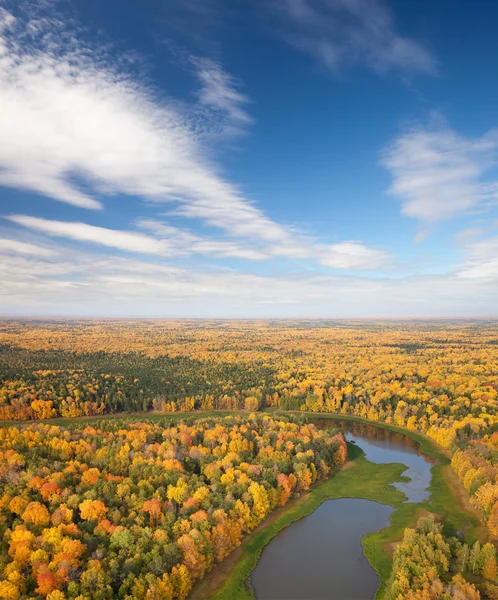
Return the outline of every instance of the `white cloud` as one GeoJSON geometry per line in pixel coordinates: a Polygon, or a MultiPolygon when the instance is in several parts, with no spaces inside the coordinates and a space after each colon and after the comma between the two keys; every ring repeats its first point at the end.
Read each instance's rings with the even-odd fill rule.
{"type": "MultiPolygon", "coordinates": [[[[153,232],[154,236],[138,232],[117,230],[95,226],[80,222],[57,221],[23,215],[10,215],[7,219],[12,222],[32,230],[43,233],[49,236],[70,239],[118,249],[126,252],[168,257],[201,254],[219,257],[232,257],[253,260],[262,260],[268,258],[270,254],[258,249],[241,245],[234,242],[204,238],[182,230],[151,219],[142,219],[137,222],[140,228],[153,232]]],[[[19,242],[11,242],[17,244],[19,253],[22,248],[26,248],[25,253],[36,246],[19,242]]],[[[2,240],[0,240],[0,250],[2,247],[2,240]]]]}
{"type": "Polygon", "coordinates": [[[56,237],[61,237],[116,248],[128,252],[144,253],[154,255],[166,255],[171,248],[166,240],[158,240],[140,233],[116,230],[75,222],[57,221],[22,215],[11,215],[8,219],[16,224],[56,237]]]}
{"type": "MultiPolygon", "coordinates": [[[[461,276],[459,271],[442,275],[374,279],[310,273],[286,274],[280,272],[279,276],[268,276],[230,271],[199,271],[116,257],[99,257],[69,250],[57,253],[57,259],[41,256],[3,255],[0,249],[0,293],[3,315],[160,316],[203,316],[207,317],[250,316],[264,317],[287,316],[316,317],[361,316],[437,316],[496,315],[496,299],[498,292],[498,270],[491,276],[468,278],[461,276]]],[[[497,250],[489,246],[488,256],[497,250]]]]}
{"type": "Polygon", "coordinates": [[[233,241],[218,240],[207,238],[193,234],[187,231],[181,230],[154,219],[140,219],[138,222],[139,227],[152,232],[156,237],[167,240],[175,246],[179,250],[183,249],[187,253],[194,253],[203,254],[220,257],[230,257],[241,258],[251,260],[263,260],[270,256],[261,249],[242,245],[233,241]]]}
{"type": "Polygon", "coordinates": [[[51,249],[33,244],[6,238],[0,238],[0,253],[13,254],[40,256],[51,256],[56,253],[51,249]]]}
{"type": "Polygon", "coordinates": [[[249,101],[248,97],[242,93],[237,89],[238,85],[234,78],[224,71],[218,63],[210,59],[202,58],[192,58],[201,87],[198,93],[199,101],[202,106],[206,106],[225,115],[232,130],[244,127],[246,125],[250,124],[253,120],[244,108],[249,101]]]}
{"type": "Polygon", "coordinates": [[[498,281],[498,239],[497,237],[478,242],[470,243],[465,248],[466,259],[458,273],[458,277],[465,279],[479,280],[478,279],[486,280],[488,279],[498,281]]]}
{"type": "MultiPolygon", "coordinates": [[[[138,196],[148,201],[174,203],[176,212],[186,217],[201,219],[234,235],[275,242],[288,242],[293,236],[289,230],[270,219],[233,184],[225,180],[208,160],[188,123],[188,116],[141,83],[110,63],[102,49],[81,43],[63,24],[47,20],[25,22],[2,10],[0,14],[0,184],[34,191],[60,201],[91,209],[101,208],[101,202],[95,197],[118,193],[138,196]],[[85,187],[77,185],[76,179],[84,181],[85,187]]],[[[230,94],[229,81],[213,67],[209,81],[209,69],[205,70],[205,83],[201,98],[230,112],[233,118],[246,121],[241,105],[244,97],[230,94]]]]}
{"type": "Polygon", "coordinates": [[[283,33],[285,39],[299,49],[311,55],[328,69],[335,73],[348,66],[363,65],[376,72],[382,73],[393,70],[404,71],[418,71],[426,73],[434,73],[436,69],[436,62],[429,52],[418,42],[397,33],[393,19],[389,11],[381,0],[276,0],[272,3],[284,24],[283,33]]]}
{"type": "Polygon", "coordinates": [[[126,252],[168,257],[201,254],[216,257],[232,257],[256,261],[279,257],[288,258],[305,258],[318,261],[321,265],[344,270],[373,270],[388,266],[393,257],[387,252],[368,247],[356,241],[347,241],[329,245],[320,245],[309,239],[303,239],[293,244],[268,245],[244,244],[230,240],[219,240],[206,238],[153,219],[139,219],[136,225],[154,235],[147,235],[141,232],[116,230],[77,222],[58,221],[23,215],[10,215],[6,219],[25,228],[51,236],[81,241],[118,249],[126,252]]]}
{"type": "Polygon", "coordinates": [[[392,259],[391,255],[387,252],[367,247],[359,242],[353,241],[346,241],[339,243],[330,245],[325,248],[319,262],[323,265],[338,269],[359,270],[372,270],[388,266],[392,259]]]}
{"type": "Polygon", "coordinates": [[[460,231],[455,234],[455,238],[459,241],[466,241],[473,238],[479,237],[483,235],[484,231],[481,227],[470,227],[460,231]]]}
{"type": "Polygon", "coordinates": [[[384,165],[390,171],[393,181],[389,192],[402,202],[402,214],[428,222],[436,222],[473,213],[488,208],[490,204],[498,199],[498,183],[484,181],[484,176],[490,168],[496,165],[494,155],[498,147],[498,134],[492,131],[478,140],[468,139],[458,134],[445,125],[438,125],[425,129],[420,127],[407,130],[398,137],[385,149],[382,161],[384,165]]]}

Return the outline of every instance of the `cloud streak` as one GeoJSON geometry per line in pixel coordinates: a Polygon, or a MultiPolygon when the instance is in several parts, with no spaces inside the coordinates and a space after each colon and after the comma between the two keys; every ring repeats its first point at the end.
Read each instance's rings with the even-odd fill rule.
{"type": "Polygon", "coordinates": [[[494,237],[489,239],[477,242],[469,243],[466,248],[466,253],[467,257],[458,274],[461,279],[480,280],[498,280],[498,238],[494,237]]]}
{"type": "Polygon", "coordinates": [[[154,219],[138,219],[137,226],[150,234],[133,231],[118,230],[77,222],[59,221],[24,215],[10,215],[5,219],[22,227],[54,237],[69,239],[112,248],[129,253],[134,253],[165,257],[189,256],[195,254],[207,255],[213,257],[227,257],[258,261],[278,258],[291,259],[311,259],[324,266],[339,270],[366,271],[390,266],[394,260],[390,253],[366,246],[358,241],[347,241],[329,245],[319,244],[308,238],[303,238],[295,243],[271,245],[243,244],[233,240],[220,240],[203,237],[154,219]]]}
{"type": "Polygon", "coordinates": [[[381,0],[275,0],[272,5],[282,24],[282,35],[287,42],[310,55],[330,71],[336,74],[348,67],[363,66],[377,73],[385,73],[390,71],[407,72],[435,73],[437,69],[436,61],[427,49],[420,43],[398,33],[392,15],[381,0]]]}
{"type": "Polygon", "coordinates": [[[7,254],[18,254],[28,256],[41,256],[45,257],[52,256],[55,254],[54,250],[37,245],[12,239],[8,238],[0,238],[0,252],[7,254]]]}
{"type": "Polygon", "coordinates": [[[120,257],[97,256],[69,249],[57,252],[56,256],[27,256],[6,252],[0,247],[0,293],[4,315],[131,316],[201,316],[205,317],[252,316],[266,317],[283,316],[435,316],[496,315],[496,296],[498,292],[498,265],[473,273],[472,277],[465,275],[471,265],[479,266],[476,261],[492,259],[496,252],[496,239],[486,247],[470,248],[463,264],[458,270],[435,276],[421,275],[394,279],[385,277],[374,279],[357,276],[342,276],[313,273],[280,274],[275,276],[220,270],[200,271],[120,257]]]}
{"type": "Polygon", "coordinates": [[[368,247],[356,241],[346,241],[339,243],[330,245],[326,247],[321,257],[319,262],[323,265],[338,269],[361,270],[373,270],[388,266],[392,261],[392,256],[387,252],[368,247]]]}
{"type": "Polygon", "coordinates": [[[191,57],[197,76],[201,85],[198,95],[200,105],[208,107],[224,116],[228,123],[228,129],[235,133],[254,121],[245,108],[250,99],[238,90],[238,85],[232,76],[222,69],[221,65],[211,59],[191,57]]]}
{"type": "MultiPolygon", "coordinates": [[[[162,223],[156,220],[146,219],[139,220],[138,224],[140,228],[151,232],[155,235],[148,235],[140,232],[119,230],[96,226],[80,222],[59,221],[23,215],[10,215],[7,219],[16,224],[34,231],[43,233],[52,237],[63,238],[112,248],[125,252],[164,257],[170,257],[189,256],[193,254],[201,254],[219,257],[231,257],[252,260],[262,260],[269,257],[268,253],[249,247],[245,247],[233,242],[204,238],[191,233],[162,223]]],[[[21,252],[34,254],[36,247],[29,244],[9,240],[10,244],[5,244],[5,248],[9,247],[21,252]]],[[[2,240],[0,240],[0,250],[2,247],[2,240]]]]}
{"type": "Polygon", "coordinates": [[[171,248],[167,241],[162,241],[139,233],[115,230],[91,225],[79,222],[66,222],[21,215],[11,215],[7,220],[30,229],[55,237],[61,237],[119,249],[123,251],[155,255],[167,255],[171,248]]]}

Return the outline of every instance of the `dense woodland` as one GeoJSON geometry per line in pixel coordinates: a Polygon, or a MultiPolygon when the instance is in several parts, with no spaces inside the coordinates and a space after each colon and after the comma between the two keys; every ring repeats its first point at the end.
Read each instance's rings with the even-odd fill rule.
{"type": "Polygon", "coordinates": [[[265,415],[201,419],[171,425],[167,418],[155,423],[101,420],[93,426],[75,425],[61,427],[39,423],[20,428],[8,427],[0,429],[0,511],[1,563],[0,598],[97,599],[113,598],[150,599],[186,598],[195,581],[238,546],[243,536],[259,524],[276,506],[283,506],[294,496],[306,491],[317,479],[328,475],[334,466],[342,464],[348,455],[342,434],[265,415]]]}
{"type": "MultiPolygon", "coordinates": [[[[452,466],[492,534],[498,541],[498,323],[491,321],[398,321],[394,322],[318,321],[254,322],[194,321],[4,321],[0,323],[0,419],[31,420],[153,410],[169,412],[186,411],[239,410],[252,411],[274,407],[287,410],[342,413],[385,422],[425,434],[453,454],[452,466]]],[[[98,525],[81,517],[80,500],[73,505],[64,500],[79,531],[83,531],[84,557],[92,545],[85,532],[93,539],[98,525]]],[[[64,432],[34,424],[24,431],[76,444],[81,430],[74,426],[64,432]]],[[[103,588],[134,596],[124,582],[115,580],[110,564],[102,570],[103,588]]],[[[175,556],[167,561],[169,577],[165,586],[179,586],[171,568],[187,567],[189,583],[201,575],[183,562],[173,564],[175,556]]],[[[28,485],[23,474],[18,485],[7,480],[7,489],[30,491],[26,500],[42,503],[49,512],[49,501],[31,498],[40,491],[28,485]]],[[[112,470],[103,458],[96,466],[87,458],[77,459],[89,468],[110,469],[105,475],[122,476],[120,469],[112,470]]],[[[216,521],[209,509],[224,510],[230,519],[232,507],[209,503],[204,509],[211,529],[216,521]]],[[[278,475],[264,479],[273,506],[277,502],[271,493],[279,488],[278,475]]],[[[113,425],[100,423],[95,439],[118,434],[113,425]]],[[[34,566],[27,576],[21,568],[22,585],[37,587],[34,566]]],[[[181,515],[182,508],[172,500],[163,518],[181,515]]],[[[111,507],[105,504],[105,527],[126,526],[109,518],[111,507]]],[[[63,473],[68,459],[58,458],[57,468],[63,473]]],[[[205,569],[218,559],[210,549],[205,569]]],[[[187,474],[194,463],[178,459],[187,474]]],[[[36,548],[37,530],[25,545],[36,548]]],[[[22,518],[24,505],[17,526],[32,530],[22,518]]],[[[16,465],[11,472],[20,473],[31,465],[16,465]]],[[[144,518],[134,504],[132,520],[144,518]]],[[[167,531],[168,540],[179,540],[177,533],[167,531]]],[[[77,488],[71,496],[94,491],[77,488]]],[[[72,596],[85,593],[78,583],[72,596]]],[[[161,494],[179,481],[168,481],[161,494]]],[[[107,557],[121,553],[113,546],[107,557]]],[[[330,458],[322,457],[324,466],[330,467],[330,458]]],[[[4,527],[11,529],[12,512],[4,527]]],[[[293,471],[278,470],[287,477],[293,471]]],[[[25,451],[15,451],[25,459],[25,451]]],[[[74,466],[82,477],[82,467],[74,466]]],[[[457,579],[452,589],[463,583],[457,579]]],[[[132,526],[124,516],[129,531],[132,526]]],[[[56,527],[67,526],[63,520],[56,527]]]]}
{"type": "Polygon", "coordinates": [[[495,546],[489,542],[483,545],[477,542],[471,547],[454,537],[448,538],[443,536],[441,524],[436,522],[433,515],[419,519],[414,530],[408,527],[405,531],[403,539],[394,550],[392,575],[389,587],[388,600],[478,600],[482,597],[476,586],[465,578],[463,574],[484,581],[478,585],[489,598],[498,598],[498,587],[493,583],[497,575],[497,556],[495,546]]]}

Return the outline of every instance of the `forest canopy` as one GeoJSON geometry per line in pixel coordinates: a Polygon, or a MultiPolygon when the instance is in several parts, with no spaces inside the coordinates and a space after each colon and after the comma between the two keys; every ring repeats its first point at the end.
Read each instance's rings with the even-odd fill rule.
{"type": "Polygon", "coordinates": [[[334,466],[342,464],[348,455],[342,434],[284,418],[255,415],[170,422],[166,418],[157,422],[99,421],[91,426],[74,424],[68,427],[43,424],[0,428],[0,510],[1,560],[0,598],[96,599],[115,598],[185,598],[195,582],[239,545],[244,534],[252,530],[277,506],[283,506],[293,497],[307,491],[316,480],[329,474],[334,466]]]}

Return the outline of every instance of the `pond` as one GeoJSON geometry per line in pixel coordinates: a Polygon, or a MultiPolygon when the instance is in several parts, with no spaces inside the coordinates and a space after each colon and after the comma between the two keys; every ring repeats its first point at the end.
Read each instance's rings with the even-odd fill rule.
{"type": "MultiPolygon", "coordinates": [[[[312,514],[297,521],[281,532],[266,546],[252,575],[251,581],[257,600],[365,600],[374,598],[379,582],[377,574],[364,556],[361,540],[368,533],[378,531],[388,525],[393,508],[379,503],[357,498],[345,498],[323,502],[312,514]]],[[[427,489],[430,482],[432,462],[420,452],[417,443],[404,435],[371,425],[344,420],[314,419],[313,423],[322,427],[338,427],[343,431],[347,440],[356,443],[365,453],[368,460],[375,463],[400,463],[407,466],[404,476],[410,477],[410,481],[393,485],[404,492],[409,502],[419,502],[429,497],[427,489]]]]}

